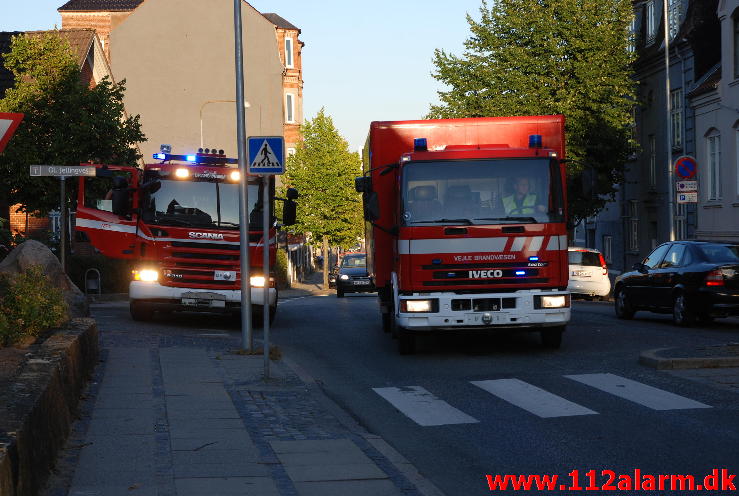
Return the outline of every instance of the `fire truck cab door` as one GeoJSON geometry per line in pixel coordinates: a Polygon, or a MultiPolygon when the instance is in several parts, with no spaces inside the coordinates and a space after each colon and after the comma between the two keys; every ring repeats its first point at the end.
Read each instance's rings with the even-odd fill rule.
{"type": "Polygon", "coordinates": [[[137,229],[138,215],[136,211],[138,204],[137,189],[139,170],[132,167],[98,166],[98,173],[97,177],[80,177],[76,215],[75,243],[89,242],[97,251],[106,256],[119,259],[132,259],[136,253],[137,229]]]}

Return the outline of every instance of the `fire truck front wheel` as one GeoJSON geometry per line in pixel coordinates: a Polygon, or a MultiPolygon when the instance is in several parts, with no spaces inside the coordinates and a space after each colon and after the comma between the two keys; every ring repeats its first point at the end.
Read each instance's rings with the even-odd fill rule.
{"type": "Polygon", "coordinates": [[[413,333],[409,332],[402,328],[398,328],[397,333],[397,340],[398,350],[399,354],[404,355],[411,355],[415,353],[416,343],[416,337],[413,333]]]}
{"type": "Polygon", "coordinates": [[[558,326],[544,329],[545,330],[540,331],[541,340],[544,347],[554,349],[559,349],[561,345],[562,335],[565,329],[565,326],[558,326]]]}
{"type": "Polygon", "coordinates": [[[134,300],[130,302],[130,313],[134,321],[148,321],[152,320],[153,316],[153,310],[151,306],[146,304],[142,302],[134,300]]]}

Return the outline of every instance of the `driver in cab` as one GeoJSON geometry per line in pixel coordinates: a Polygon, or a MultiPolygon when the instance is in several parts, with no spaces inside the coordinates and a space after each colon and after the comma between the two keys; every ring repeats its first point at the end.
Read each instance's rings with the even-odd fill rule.
{"type": "Polygon", "coordinates": [[[524,216],[533,215],[536,213],[546,213],[546,207],[539,202],[538,195],[530,192],[530,182],[528,177],[523,176],[515,177],[513,188],[513,194],[503,197],[502,201],[506,216],[524,216]]]}

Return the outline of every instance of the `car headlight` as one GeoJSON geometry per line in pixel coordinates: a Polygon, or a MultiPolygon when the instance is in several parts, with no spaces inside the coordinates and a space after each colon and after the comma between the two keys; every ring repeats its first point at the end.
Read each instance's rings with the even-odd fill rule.
{"type": "Polygon", "coordinates": [[[535,308],[541,309],[542,308],[565,308],[570,306],[569,295],[553,295],[551,296],[537,296],[535,303],[535,308]]]}
{"type": "Polygon", "coordinates": [[[250,281],[251,287],[258,287],[263,288],[265,284],[265,278],[262,276],[252,276],[251,278],[250,276],[250,281]]]}
{"type": "Polygon", "coordinates": [[[343,274],[338,277],[342,280],[348,280],[351,278],[348,275],[344,274],[343,274]]]}
{"type": "Polygon", "coordinates": [[[400,300],[400,308],[401,312],[412,313],[427,313],[438,312],[438,299],[429,299],[425,300],[400,300]]]}
{"type": "Polygon", "coordinates": [[[133,270],[133,279],[137,281],[154,282],[158,280],[159,274],[157,270],[153,269],[144,269],[140,270],[133,270]]]}

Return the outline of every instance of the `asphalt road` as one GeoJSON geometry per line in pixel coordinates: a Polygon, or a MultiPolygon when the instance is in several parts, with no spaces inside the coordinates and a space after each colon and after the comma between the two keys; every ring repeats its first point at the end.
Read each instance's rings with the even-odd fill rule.
{"type": "MultiPolygon", "coordinates": [[[[399,356],[394,339],[382,332],[375,295],[351,295],[339,300],[333,295],[298,298],[281,302],[271,337],[284,353],[321,384],[325,392],[371,432],[382,436],[448,496],[490,494],[485,478],[486,474],[558,474],[566,487],[572,484],[567,474],[578,469],[582,488],[588,486],[587,470],[597,470],[597,486],[608,482],[601,470],[630,475],[638,468],[645,474],[691,474],[701,479],[714,468],[728,468],[730,473],[739,473],[739,394],[641,366],[637,361],[640,351],[662,347],[719,344],[739,340],[736,321],[719,321],[705,328],[674,328],[668,316],[639,313],[633,322],[615,319],[611,303],[577,302],[561,350],[547,350],[540,346],[538,334],[439,336],[420,339],[415,356],[399,356]]],[[[137,324],[129,318],[127,304],[116,302],[93,306],[93,311],[106,340],[157,340],[163,336],[198,337],[239,336],[238,323],[224,317],[188,314],[137,324]]],[[[558,491],[562,494],[579,494],[584,491],[558,491]]],[[[643,494],[643,492],[621,491],[617,494],[643,494]]]]}
{"type": "MultiPolygon", "coordinates": [[[[400,356],[391,337],[382,333],[375,296],[359,295],[339,299],[329,295],[282,302],[273,338],[289,356],[322,383],[325,391],[370,430],[388,441],[448,495],[489,494],[486,474],[559,474],[562,478],[577,468],[581,475],[590,470],[612,470],[617,474],[631,474],[638,468],[645,474],[690,474],[702,477],[715,468],[729,468],[732,473],[739,473],[739,395],[638,365],[639,352],[653,348],[710,344],[739,340],[736,321],[718,321],[705,328],[674,328],[668,316],[639,313],[634,321],[619,321],[614,317],[611,303],[575,302],[573,318],[559,351],[541,348],[537,334],[429,337],[420,339],[415,356],[400,356]],[[424,414],[438,409],[445,425],[422,425],[424,414]],[[497,396],[471,382],[502,389],[497,396]],[[632,386],[636,389],[625,398],[617,393],[632,386]],[[419,398],[418,403],[407,405],[402,402],[419,398]]],[[[596,485],[608,482],[599,474],[596,485]]]]}

